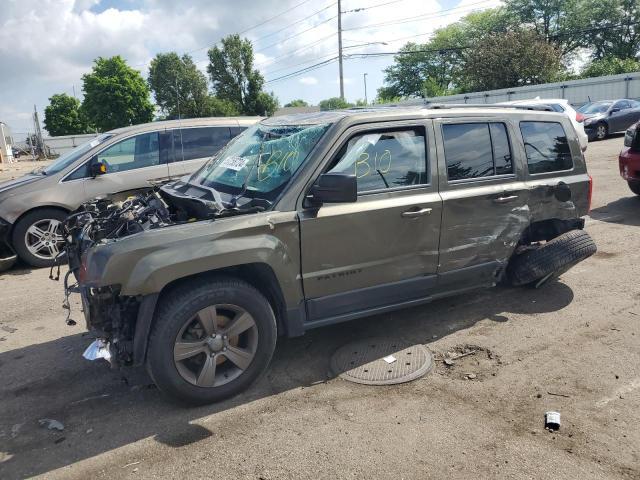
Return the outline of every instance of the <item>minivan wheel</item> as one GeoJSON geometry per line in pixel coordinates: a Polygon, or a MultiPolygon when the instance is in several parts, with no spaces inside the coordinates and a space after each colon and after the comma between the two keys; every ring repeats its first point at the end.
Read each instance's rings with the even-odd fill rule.
{"type": "Polygon", "coordinates": [[[172,291],[159,305],[148,344],[147,366],[150,375],[161,391],[176,400],[192,404],[205,404],[223,400],[242,392],[265,371],[274,352],[277,336],[276,319],[270,304],[260,292],[246,282],[230,278],[220,278],[215,280],[189,282],[172,291]]]}
{"type": "Polygon", "coordinates": [[[56,257],[63,252],[64,242],[63,223],[68,216],[64,211],[50,208],[45,208],[31,211],[16,223],[12,234],[12,244],[15,251],[22,260],[33,267],[48,267],[54,264],[56,257]]]}
{"type": "Polygon", "coordinates": [[[630,180],[628,181],[628,185],[631,191],[637,195],[640,195],[640,181],[636,181],[630,180]]]}
{"type": "Polygon", "coordinates": [[[606,124],[602,123],[601,123],[597,125],[596,124],[596,128],[595,135],[597,140],[603,140],[607,137],[608,133],[608,129],[606,124]]]}
{"type": "Polygon", "coordinates": [[[512,258],[507,268],[507,277],[512,286],[534,285],[538,286],[552,278],[560,276],[578,263],[592,255],[597,251],[597,247],[589,235],[584,230],[571,230],[533,249],[527,251],[512,258]]]}

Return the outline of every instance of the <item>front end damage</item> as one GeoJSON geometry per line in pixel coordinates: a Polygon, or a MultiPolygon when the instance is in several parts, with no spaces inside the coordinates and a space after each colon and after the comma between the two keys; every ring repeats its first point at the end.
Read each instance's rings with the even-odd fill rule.
{"type": "Polygon", "coordinates": [[[158,294],[139,296],[121,295],[121,285],[103,285],[101,281],[101,262],[89,262],[88,257],[92,254],[100,253],[101,248],[128,237],[156,229],[202,220],[214,220],[220,217],[261,211],[265,208],[249,204],[242,207],[225,208],[218,202],[204,198],[192,198],[181,193],[181,184],[177,182],[160,190],[140,193],[121,201],[110,199],[100,199],[85,204],[65,221],[66,237],[66,250],[69,270],[65,279],[65,300],[64,307],[70,309],[69,295],[76,292],[80,295],[87,329],[95,339],[83,355],[88,359],[104,359],[109,361],[113,367],[139,365],[144,362],[147,342],[158,294]]]}

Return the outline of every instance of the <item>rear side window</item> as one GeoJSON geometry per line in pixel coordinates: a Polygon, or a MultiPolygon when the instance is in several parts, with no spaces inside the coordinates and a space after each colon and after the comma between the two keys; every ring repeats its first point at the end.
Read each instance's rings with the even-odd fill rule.
{"type": "Polygon", "coordinates": [[[426,169],[427,164],[426,159],[425,136],[423,128],[406,129],[389,131],[373,131],[356,135],[349,140],[338,155],[335,165],[330,171],[352,174],[356,175],[358,193],[424,184],[428,183],[426,169]]]}
{"type": "Polygon", "coordinates": [[[211,157],[227,144],[230,139],[230,131],[229,127],[199,127],[197,128],[189,128],[174,130],[174,140],[175,158],[178,162],[182,160],[205,159],[211,157]]]}
{"type": "Polygon", "coordinates": [[[446,124],[442,126],[448,181],[469,179],[499,175],[509,174],[513,173],[512,156],[506,126],[502,123],[466,123],[462,124],[446,124]]]}
{"type": "Polygon", "coordinates": [[[573,164],[572,157],[566,134],[561,124],[556,122],[531,122],[528,121],[519,123],[525,146],[529,173],[536,174],[549,172],[569,170],[573,168],[573,164]]]}

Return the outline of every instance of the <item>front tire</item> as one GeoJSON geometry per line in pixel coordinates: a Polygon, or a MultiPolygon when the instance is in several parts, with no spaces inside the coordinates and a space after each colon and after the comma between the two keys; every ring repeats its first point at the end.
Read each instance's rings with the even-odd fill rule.
{"type": "Polygon", "coordinates": [[[276,318],[270,304],[260,292],[246,282],[231,278],[219,278],[214,280],[189,282],[175,289],[159,305],[150,337],[147,360],[147,367],[152,378],[161,391],[175,400],[196,405],[220,401],[236,395],[250,386],[266,369],[274,352],[277,336],[276,318]]]}
{"type": "Polygon", "coordinates": [[[604,123],[600,123],[596,125],[595,136],[596,140],[603,140],[607,138],[608,134],[608,128],[606,124],[604,123]]]}
{"type": "Polygon", "coordinates": [[[555,238],[536,248],[515,256],[510,262],[507,268],[507,277],[512,286],[534,285],[538,286],[552,278],[560,276],[578,263],[593,255],[598,249],[588,233],[582,230],[572,230],[555,238]]]}
{"type": "Polygon", "coordinates": [[[640,181],[629,180],[628,183],[628,185],[630,189],[634,194],[639,195],[640,195],[640,181]]]}
{"type": "Polygon", "coordinates": [[[42,208],[29,213],[19,220],[13,229],[12,238],[12,245],[18,256],[25,262],[34,267],[51,267],[59,253],[63,254],[64,242],[63,223],[68,216],[66,212],[52,208],[42,208]]]}

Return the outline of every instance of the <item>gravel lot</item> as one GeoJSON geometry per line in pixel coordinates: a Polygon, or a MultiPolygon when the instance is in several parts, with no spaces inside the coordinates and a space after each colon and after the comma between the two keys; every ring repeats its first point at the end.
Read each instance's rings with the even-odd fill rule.
{"type": "MultiPolygon", "coordinates": [[[[590,145],[587,154],[589,169],[595,180],[593,209],[586,228],[598,245],[599,253],[566,273],[559,281],[538,290],[497,288],[440,301],[433,304],[316,330],[300,338],[280,341],[269,374],[243,396],[211,406],[188,410],[166,402],[139,371],[129,374],[125,382],[119,372],[108,370],[106,363],[85,361],[80,355],[89,342],[80,321],[73,327],[65,326],[61,285],[48,280],[48,270],[15,269],[0,276],[0,479],[40,476],[48,478],[244,478],[249,479],[426,478],[640,479],[640,293],[637,276],[640,253],[640,199],[633,196],[617,173],[617,156],[623,140],[620,136],[590,145]],[[437,356],[457,346],[472,345],[487,349],[461,359],[452,368],[437,362],[433,371],[422,379],[398,386],[376,387],[353,384],[327,374],[331,353],[351,339],[379,335],[426,344],[437,356]],[[557,410],[562,414],[562,428],[554,434],[543,429],[544,411],[557,410]],[[39,419],[55,419],[64,424],[64,431],[49,430],[39,424],[39,419]],[[473,380],[464,379],[467,372],[477,375],[473,380]]],[[[74,299],[73,317],[81,321],[78,303],[74,299]]]]}

